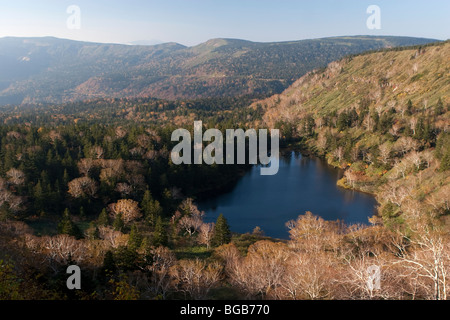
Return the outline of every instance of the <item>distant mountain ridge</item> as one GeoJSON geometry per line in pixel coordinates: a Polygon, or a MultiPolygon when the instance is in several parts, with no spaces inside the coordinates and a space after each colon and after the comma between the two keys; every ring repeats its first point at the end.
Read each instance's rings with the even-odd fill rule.
{"type": "Polygon", "coordinates": [[[236,39],[213,39],[193,47],[187,47],[177,43],[168,43],[153,45],[133,45],[107,44],[84,42],[49,37],[39,38],[20,38],[8,37],[0,39],[0,105],[13,104],[57,103],[103,97],[151,97],[167,99],[213,97],[251,95],[268,96],[275,93],[280,93],[296,80],[310,70],[325,66],[330,62],[351,54],[383,48],[412,45],[419,45],[437,41],[433,39],[384,36],[350,36],[283,42],[262,43],[236,39]]]}

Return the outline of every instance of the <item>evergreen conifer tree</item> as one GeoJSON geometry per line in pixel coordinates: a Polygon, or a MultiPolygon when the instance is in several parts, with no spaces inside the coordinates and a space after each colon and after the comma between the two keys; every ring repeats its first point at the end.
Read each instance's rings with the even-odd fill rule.
{"type": "Polygon", "coordinates": [[[63,214],[63,216],[61,220],[58,225],[58,232],[61,234],[65,234],[76,237],[77,239],[81,238],[81,231],[78,227],[71,219],[69,210],[66,208],[63,214]]]}
{"type": "Polygon", "coordinates": [[[138,249],[141,246],[142,242],[142,236],[139,231],[136,225],[137,224],[133,224],[130,231],[128,243],[130,248],[134,250],[138,249]]]}
{"type": "Polygon", "coordinates": [[[107,226],[109,223],[108,215],[106,210],[107,209],[103,208],[97,220],[97,224],[100,226],[107,226]]]}
{"type": "Polygon", "coordinates": [[[218,246],[229,243],[231,240],[231,232],[227,221],[223,214],[220,214],[216,222],[214,235],[212,241],[213,245],[218,246]]]}
{"type": "Polygon", "coordinates": [[[122,230],[124,227],[124,222],[122,218],[122,213],[118,213],[113,223],[113,226],[114,230],[118,231],[122,231],[122,230]]]}
{"type": "Polygon", "coordinates": [[[163,224],[161,216],[156,219],[154,234],[153,232],[152,244],[157,247],[158,246],[166,246],[168,242],[168,240],[167,233],[163,224]]]}

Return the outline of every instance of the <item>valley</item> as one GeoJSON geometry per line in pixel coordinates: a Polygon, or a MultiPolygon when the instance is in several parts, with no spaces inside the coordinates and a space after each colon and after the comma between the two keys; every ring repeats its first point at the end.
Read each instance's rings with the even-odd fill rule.
{"type": "Polygon", "coordinates": [[[424,44],[436,41],[432,39],[405,37],[382,37],[359,36],[355,37],[340,37],[273,43],[261,43],[235,39],[213,39],[190,48],[176,43],[168,43],[150,46],[138,46],[81,42],[49,37],[39,38],[20,38],[8,37],[0,39],[0,105],[14,104],[62,103],[103,98],[138,98],[183,99],[248,96],[268,96],[282,91],[298,78],[314,68],[324,67],[330,62],[344,56],[370,50],[400,46],[424,44]]]}
{"type": "Polygon", "coordinates": [[[56,39],[0,39],[1,78],[0,151],[0,263],[0,297],[56,300],[217,299],[447,299],[450,256],[449,219],[450,153],[450,45],[448,41],[432,43],[424,38],[358,37],[331,38],[272,44],[218,38],[190,49],[174,43],[151,46],[123,46],[88,44],[56,39]],[[279,129],[281,147],[288,151],[281,163],[279,181],[265,182],[254,178],[258,165],[176,164],[169,156],[177,142],[170,139],[175,129],[183,128],[194,135],[194,121],[202,121],[202,129],[279,129]],[[83,270],[82,290],[72,291],[65,287],[65,268],[74,263],[83,270]],[[374,265],[382,269],[381,288],[374,291],[366,286],[366,269],[374,265]],[[21,63],[33,63],[24,68],[17,65],[17,57],[25,57],[21,63]],[[226,203],[227,193],[238,199],[226,203]],[[251,195],[245,184],[258,191],[251,195]],[[266,235],[258,222],[265,222],[266,235]]]}

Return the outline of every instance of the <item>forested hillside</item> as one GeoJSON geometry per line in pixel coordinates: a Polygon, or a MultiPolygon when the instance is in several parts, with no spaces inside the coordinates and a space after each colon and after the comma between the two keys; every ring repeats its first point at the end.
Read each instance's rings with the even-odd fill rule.
{"type": "Polygon", "coordinates": [[[163,128],[137,125],[130,121],[123,125],[82,124],[48,125],[37,127],[25,121],[20,124],[1,126],[0,131],[0,299],[134,299],[140,296],[140,289],[128,283],[131,274],[143,268],[142,281],[163,281],[159,284],[144,283],[147,298],[167,298],[169,292],[180,298],[183,294],[171,285],[176,276],[181,286],[183,275],[168,275],[169,269],[179,265],[176,259],[181,259],[180,268],[209,268],[204,277],[212,277],[205,288],[202,283],[200,293],[195,293],[195,298],[205,297],[212,286],[217,286],[221,276],[221,265],[198,261],[193,264],[188,259],[211,256],[212,248],[230,242],[231,234],[225,218],[218,219],[217,224],[203,222],[204,213],[199,211],[191,198],[214,194],[234,183],[249,166],[244,165],[226,166],[176,166],[171,162],[169,152],[174,144],[170,139],[174,127],[167,125],[163,128]],[[64,275],[64,265],[75,263],[83,268],[83,290],[77,293],[68,291],[61,280],[64,275]],[[151,274],[160,274],[152,280],[146,277],[151,274]]]}
{"type": "Polygon", "coordinates": [[[201,119],[209,127],[214,127],[218,124],[226,128],[239,127],[248,127],[261,118],[263,114],[262,110],[252,110],[245,107],[259,99],[245,96],[241,97],[206,98],[194,99],[167,100],[147,98],[108,98],[88,100],[59,104],[44,104],[37,106],[4,106],[3,111],[0,115],[0,122],[6,125],[28,123],[37,126],[46,126],[51,125],[56,126],[78,124],[103,124],[128,125],[138,123],[142,125],[152,126],[171,125],[182,127],[192,125],[193,121],[201,119]]]}
{"type": "Polygon", "coordinates": [[[344,178],[340,182],[341,186],[375,193],[380,204],[379,211],[385,223],[399,223],[408,218],[415,219],[420,216],[430,214],[445,220],[449,214],[450,194],[450,135],[449,131],[450,117],[450,42],[440,44],[359,55],[330,63],[327,68],[311,72],[297,81],[283,93],[252,105],[265,109],[264,124],[270,127],[276,126],[282,128],[285,139],[302,138],[304,147],[327,159],[330,164],[346,169],[344,178]]]}
{"type": "Polygon", "coordinates": [[[294,81],[311,69],[324,66],[328,63],[349,54],[389,47],[429,43],[432,39],[400,37],[378,37],[361,36],[357,37],[341,37],[274,43],[261,43],[231,39],[214,39],[193,47],[187,47],[174,43],[169,43],[151,46],[136,46],[82,42],[53,38],[0,38],[0,104],[58,103],[85,99],[135,97],[146,97],[170,99],[183,98],[227,97],[247,95],[259,95],[268,96],[282,91],[294,81]]]}
{"type": "Polygon", "coordinates": [[[450,64],[450,42],[430,45],[386,50],[347,57],[307,74],[282,93],[264,100],[254,101],[255,96],[198,99],[162,100],[150,98],[102,98],[59,104],[9,106],[2,108],[0,132],[0,299],[114,299],[118,300],[155,299],[447,299],[450,291],[450,237],[449,233],[450,161],[450,64]],[[299,212],[298,218],[285,222],[291,238],[283,240],[266,237],[260,228],[244,235],[231,232],[226,217],[220,215],[214,223],[207,221],[195,202],[199,197],[219,192],[231,186],[250,167],[245,165],[174,165],[168,155],[172,147],[171,132],[181,126],[193,131],[192,120],[204,120],[204,128],[281,128],[283,146],[302,148],[304,156],[313,153],[328,160],[329,164],[345,169],[344,177],[337,183],[342,187],[357,189],[375,194],[379,203],[379,214],[371,218],[367,225],[345,225],[339,221],[326,221],[310,212],[299,212]],[[67,290],[67,266],[75,264],[82,269],[82,289],[67,290]],[[380,271],[380,287],[368,286],[368,272],[375,267],[380,271]]]}

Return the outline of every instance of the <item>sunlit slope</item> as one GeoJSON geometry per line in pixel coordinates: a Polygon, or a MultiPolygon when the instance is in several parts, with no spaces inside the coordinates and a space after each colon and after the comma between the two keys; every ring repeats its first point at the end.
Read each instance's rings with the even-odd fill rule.
{"type": "Polygon", "coordinates": [[[433,45],[365,54],[330,63],[327,68],[309,73],[298,80],[281,94],[254,103],[251,107],[264,111],[262,126],[281,129],[282,135],[288,142],[300,141],[301,147],[324,158],[332,165],[345,169],[344,177],[337,183],[342,187],[360,190],[376,194],[379,205],[379,213],[386,224],[401,223],[405,220],[415,221],[421,217],[440,217],[449,223],[450,164],[450,42],[433,45]]]}
{"type": "Polygon", "coordinates": [[[366,54],[343,59],[339,61],[330,63],[327,68],[309,73],[298,80],[281,94],[267,99],[259,103],[268,108],[265,118],[266,123],[271,125],[280,120],[291,120],[297,117],[301,118],[306,113],[312,114],[317,117],[352,108],[358,108],[362,102],[368,103],[370,107],[381,112],[390,108],[394,108],[401,113],[406,107],[409,99],[418,108],[428,109],[436,105],[440,98],[445,104],[450,102],[450,42],[444,44],[406,50],[396,50],[366,54]]]}

